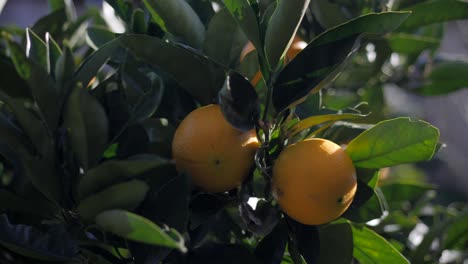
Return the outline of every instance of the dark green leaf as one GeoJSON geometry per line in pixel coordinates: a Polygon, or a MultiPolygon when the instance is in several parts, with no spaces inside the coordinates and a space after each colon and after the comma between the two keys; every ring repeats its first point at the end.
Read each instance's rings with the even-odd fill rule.
{"type": "Polygon", "coordinates": [[[455,218],[448,227],[445,233],[443,241],[443,249],[465,249],[468,244],[468,212],[464,212],[457,216],[455,218]]]}
{"type": "Polygon", "coordinates": [[[269,20],[265,36],[265,52],[268,63],[272,69],[275,69],[281,58],[283,58],[289,48],[301,22],[307,8],[309,4],[310,0],[299,0],[294,1],[286,0],[280,0],[273,14],[269,20]]]}
{"type": "Polygon", "coordinates": [[[382,121],[370,129],[364,132],[350,142],[346,150],[356,167],[371,168],[380,168],[392,166],[400,164],[427,160],[431,159],[434,154],[435,150],[440,134],[438,129],[423,121],[413,121],[408,118],[398,118],[389,120],[382,121]]]}
{"type": "Polygon", "coordinates": [[[355,224],[352,224],[352,229],[354,246],[353,255],[360,263],[391,264],[406,263],[410,263],[404,256],[382,237],[373,231],[363,226],[355,224]]]}
{"type": "Polygon", "coordinates": [[[459,89],[468,87],[468,75],[466,74],[468,71],[468,63],[460,61],[454,61],[452,62],[445,62],[438,64],[434,65],[432,71],[429,75],[428,81],[421,87],[416,90],[420,93],[424,95],[441,95],[449,93],[455,91],[459,89]]]}
{"type": "Polygon", "coordinates": [[[67,17],[67,13],[65,8],[60,8],[45,16],[40,19],[32,26],[31,30],[36,34],[42,38],[48,32],[55,38],[61,37],[62,30],[68,19],[67,17]]]}
{"type": "Polygon", "coordinates": [[[64,0],[48,0],[48,2],[49,8],[53,11],[60,9],[65,7],[64,0]]]}
{"type": "Polygon", "coordinates": [[[96,218],[96,223],[105,230],[130,240],[153,245],[177,249],[183,252],[187,251],[184,245],[184,241],[181,235],[173,229],[166,231],[161,228],[149,220],[141,216],[122,210],[111,210],[100,213],[96,218]]]}
{"type": "Polygon", "coordinates": [[[0,71],[2,74],[2,78],[0,78],[0,89],[7,94],[12,97],[17,97],[30,98],[31,96],[29,89],[26,82],[22,78],[17,71],[14,64],[9,60],[5,58],[0,58],[0,71]]]}
{"type": "Polygon", "coordinates": [[[223,89],[219,92],[218,96],[221,109],[226,119],[232,125],[236,128],[242,131],[248,131],[254,128],[255,125],[259,116],[260,107],[258,100],[258,96],[254,88],[245,77],[236,72],[232,71],[228,75],[223,89]]]}
{"type": "Polygon", "coordinates": [[[240,245],[236,244],[220,244],[208,243],[203,246],[195,250],[190,256],[188,263],[195,264],[217,263],[230,264],[236,264],[240,263],[247,264],[258,264],[263,263],[258,261],[256,257],[246,248],[240,245]]]}
{"type": "Polygon", "coordinates": [[[263,263],[274,264],[280,264],[282,260],[286,247],[288,240],[288,229],[285,223],[279,223],[271,232],[260,241],[255,250],[255,254],[259,260],[263,263]]]}
{"type": "Polygon", "coordinates": [[[62,53],[61,49],[57,43],[52,37],[49,33],[46,33],[45,38],[46,42],[47,66],[47,70],[49,74],[54,75],[55,73],[55,68],[56,64],[62,53]]]}
{"type": "Polygon", "coordinates": [[[103,26],[92,26],[87,29],[88,40],[92,43],[89,44],[94,48],[97,49],[101,47],[115,38],[115,33],[112,32],[107,28],[103,26]]]}
{"type": "Polygon", "coordinates": [[[112,41],[103,45],[97,50],[86,58],[80,65],[76,71],[74,75],[73,82],[71,83],[77,82],[81,82],[85,88],[89,84],[93,77],[95,77],[104,64],[119,50],[119,41],[112,41]]]}
{"type": "MultiPolygon", "coordinates": [[[[248,0],[224,0],[223,2],[232,15],[244,32],[247,37],[254,45],[257,49],[263,51],[263,42],[260,36],[258,21],[257,17],[255,13],[248,0]]],[[[264,54],[260,54],[261,57],[264,54]]]]}
{"type": "Polygon", "coordinates": [[[190,49],[176,44],[166,42],[160,39],[152,37],[140,35],[127,35],[119,38],[118,41],[138,58],[159,68],[170,74],[183,88],[201,103],[204,105],[212,103],[218,92],[221,89],[225,79],[225,67],[190,49]],[[183,64],[177,63],[173,61],[183,61],[183,64]]]}
{"type": "Polygon", "coordinates": [[[310,9],[315,18],[321,26],[325,29],[329,29],[345,22],[351,18],[349,11],[342,6],[338,1],[322,0],[313,0],[311,2],[310,9]]]}
{"type": "Polygon", "coordinates": [[[439,46],[440,42],[439,40],[434,38],[422,36],[400,33],[398,34],[392,34],[387,37],[391,48],[396,52],[406,54],[418,54],[423,51],[427,49],[433,50],[439,46]]]}
{"type": "Polygon", "coordinates": [[[48,228],[47,232],[42,231],[29,226],[18,224],[16,225],[11,223],[6,215],[0,215],[0,232],[3,236],[0,236],[0,245],[18,254],[37,260],[59,262],[66,261],[70,261],[77,257],[78,250],[73,240],[69,236],[63,226],[52,226],[48,228]]]}
{"type": "Polygon", "coordinates": [[[345,113],[343,114],[337,114],[321,115],[317,115],[309,117],[300,121],[293,126],[292,126],[288,132],[289,137],[290,136],[294,136],[304,130],[323,123],[328,122],[335,122],[339,120],[354,119],[365,117],[367,115],[345,113]]]}
{"type": "Polygon", "coordinates": [[[239,55],[246,41],[246,38],[243,32],[240,28],[235,20],[226,8],[223,8],[213,16],[208,26],[203,50],[207,56],[221,64],[228,66],[235,66],[239,61],[239,55]],[[229,35],[225,33],[229,31],[229,35]]]}
{"type": "Polygon", "coordinates": [[[59,90],[59,93],[61,97],[67,94],[69,90],[75,69],[75,64],[72,51],[68,48],[65,49],[58,59],[55,66],[55,78],[56,84],[59,90]]]}
{"type": "Polygon", "coordinates": [[[26,56],[31,60],[38,65],[42,66],[41,67],[49,72],[49,68],[48,67],[50,64],[49,57],[48,59],[47,47],[46,43],[37,35],[30,29],[26,29],[26,42],[27,40],[26,49],[26,56]]]}
{"type": "Polygon", "coordinates": [[[109,126],[106,113],[102,105],[81,86],[76,86],[68,99],[65,112],[64,121],[64,125],[67,130],[71,146],[80,164],[86,172],[88,168],[94,166],[101,158],[108,144],[108,132],[109,126]]]}
{"type": "Polygon", "coordinates": [[[181,38],[194,48],[198,49],[202,48],[205,37],[205,28],[199,17],[185,0],[144,0],[145,5],[149,10],[152,16],[158,17],[155,22],[163,23],[161,27],[167,29],[172,34],[181,38]]]}
{"type": "Polygon", "coordinates": [[[329,263],[338,264],[347,264],[352,263],[353,255],[353,233],[350,224],[345,222],[338,221],[321,227],[319,228],[320,246],[320,250],[318,259],[316,263],[321,264],[329,263]]]}
{"type": "MultiPolygon", "coordinates": [[[[182,174],[170,180],[159,188],[155,188],[149,193],[147,198],[139,211],[141,215],[154,222],[167,225],[182,233],[186,232],[189,219],[189,209],[190,187],[189,179],[188,175],[182,174]],[[170,203],[170,207],[166,206],[170,203]]],[[[166,248],[158,248],[136,244],[132,252],[138,262],[147,263],[155,263],[159,262],[169,254],[170,250],[166,248]]]]}
{"type": "Polygon", "coordinates": [[[145,14],[143,10],[139,9],[136,9],[133,11],[131,24],[132,28],[132,32],[138,34],[143,34],[147,32],[147,24],[145,18],[145,14]]]}
{"type": "Polygon", "coordinates": [[[316,263],[319,256],[320,247],[320,243],[319,232],[317,226],[307,225],[303,225],[288,217],[287,222],[290,229],[290,234],[292,237],[292,241],[296,246],[300,253],[307,263],[316,263]]]}
{"type": "Polygon", "coordinates": [[[468,18],[468,2],[461,0],[430,0],[420,3],[405,8],[402,10],[407,10],[412,12],[412,15],[401,25],[400,30],[404,30],[413,29],[418,27],[440,22],[460,19],[464,19],[468,18]],[[428,14],[434,14],[432,15],[426,15],[428,14]]]}
{"type": "Polygon", "coordinates": [[[31,68],[30,63],[27,58],[25,53],[21,47],[16,43],[12,41],[7,41],[6,43],[9,54],[18,74],[22,78],[26,80],[30,78],[31,72],[31,68]]]}
{"type": "Polygon", "coordinates": [[[296,105],[304,100],[308,94],[315,93],[327,85],[337,77],[343,67],[349,62],[350,58],[358,49],[362,38],[368,35],[379,35],[387,33],[399,26],[401,22],[407,18],[409,14],[408,12],[387,12],[385,13],[364,15],[329,30],[323,33],[317,37],[286,66],[280,73],[273,89],[273,103],[278,113],[288,107],[296,105]]]}
{"type": "Polygon", "coordinates": [[[84,174],[81,179],[78,186],[78,197],[81,199],[106,187],[119,182],[133,178],[144,173],[169,163],[169,161],[158,157],[147,158],[143,159],[138,159],[135,157],[134,159],[122,160],[115,160],[107,161],[91,169],[84,174]]]}
{"type": "Polygon", "coordinates": [[[54,213],[56,208],[49,203],[45,200],[37,200],[39,199],[34,200],[26,199],[4,189],[0,189],[0,212],[8,211],[12,212],[25,214],[29,215],[33,214],[34,215],[49,216],[54,213]]]}
{"type": "Polygon", "coordinates": [[[130,23],[131,19],[132,11],[133,7],[131,2],[124,0],[106,0],[107,3],[113,7],[117,15],[125,21],[125,22],[130,23]]]}

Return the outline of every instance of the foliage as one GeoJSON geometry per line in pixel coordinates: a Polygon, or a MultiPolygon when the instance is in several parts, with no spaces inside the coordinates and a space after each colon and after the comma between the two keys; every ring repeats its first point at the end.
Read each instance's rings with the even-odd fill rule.
{"type": "Polygon", "coordinates": [[[363,1],[305,1],[233,0],[217,1],[199,0],[143,1],[107,0],[125,29],[123,33],[114,33],[106,22],[108,18],[92,7],[78,17],[72,1],[49,0],[51,12],[26,30],[1,26],[0,55],[0,162],[0,254],[0,260],[13,258],[18,263],[254,263],[425,263],[436,261],[444,250],[466,250],[467,210],[464,204],[444,206],[434,204],[433,186],[406,178],[386,181],[381,168],[431,159],[438,147],[439,131],[429,123],[403,118],[390,119],[384,109],[381,88],[386,83],[394,83],[412,92],[425,95],[445,94],[466,86],[465,63],[431,60],[442,36],[441,22],[468,17],[468,2],[459,0],[396,1],[390,8],[385,0],[363,1]],[[358,170],[358,191],[351,206],[340,219],[321,226],[301,225],[282,213],[271,195],[270,185],[272,163],[285,146],[311,136],[322,137],[347,146],[347,151],[358,170]],[[189,175],[177,172],[171,157],[171,143],[175,128],[186,115],[198,106],[219,102],[228,121],[241,131],[255,127],[262,144],[255,158],[256,167],[239,188],[223,193],[205,193],[190,184],[189,175]],[[285,52],[296,33],[309,43],[288,65],[283,63],[285,52]],[[420,225],[432,227],[419,244],[412,244],[411,236],[420,225]],[[258,50],[240,63],[238,57],[248,39],[258,50]],[[404,64],[394,66],[388,61],[395,52],[406,59],[404,64]],[[263,79],[253,88],[248,81],[260,69],[263,79]],[[366,46],[375,47],[375,60],[367,60],[366,46]]]}

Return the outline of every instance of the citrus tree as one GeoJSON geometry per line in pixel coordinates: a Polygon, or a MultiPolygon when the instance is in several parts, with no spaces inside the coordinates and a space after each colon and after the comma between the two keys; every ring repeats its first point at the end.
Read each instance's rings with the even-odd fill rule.
{"type": "MultiPolygon", "coordinates": [[[[432,55],[441,39],[440,22],[468,17],[468,2],[455,0],[395,1],[259,0],[145,0],[141,1],[107,0],[104,4],[115,11],[113,19],[91,7],[78,17],[72,1],[50,0],[51,12],[29,28],[1,27],[0,58],[2,77],[0,81],[0,149],[2,169],[0,195],[0,260],[15,263],[388,263],[429,263],[437,261],[444,249],[462,249],[466,247],[467,213],[465,206],[437,207],[437,213],[421,215],[422,208],[430,202],[427,184],[401,181],[384,183],[381,168],[430,160],[440,146],[438,129],[426,122],[405,117],[388,117],[384,110],[381,87],[385,83],[413,84],[411,74],[419,54],[429,51],[432,55]],[[408,244],[407,237],[416,224],[432,217],[434,227],[419,245],[408,244]],[[388,61],[393,52],[407,57],[405,64],[392,68],[388,61]],[[376,59],[367,61],[365,46],[375,47],[376,59]],[[119,23],[124,30],[116,33],[113,23],[119,23]],[[388,229],[390,225],[399,226],[398,233],[388,229]]],[[[465,63],[444,62],[429,68],[430,73],[418,79],[418,86],[407,88],[421,94],[444,94],[466,86],[467,78],[446,79],[448,72],[467,68],[465,63]]]]}

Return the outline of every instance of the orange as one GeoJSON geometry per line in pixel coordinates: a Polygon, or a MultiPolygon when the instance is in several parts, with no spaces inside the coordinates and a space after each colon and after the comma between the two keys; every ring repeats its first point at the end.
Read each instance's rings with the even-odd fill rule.
{"type": "Polygon", "coordinates": [[[350,206],[356,192],[357,184],[355,169],[351,159],[341,147],[333,142],[325,139],[314,138],[305,140],[289,146],[284,149],[274,163],[272,186],[273,194],[283,211],[292,218],[303,224],[310,225],[317,225],[327,223],[336,219],[350,206]]]}
{"type": "Polygon", "coordinates": [[[254,156],[259,145],[255,131],[242,132],[236,129],[224,118],[219,105],[209,105],[193,111],[183,120],[176,130],[172,144],[173,157],[175,161],[177,170],[183,172],[188,172],[192,179],[193,183],[208,192],[223,192],[238,187],[249,173],[254,163],[254,156]]]}
{"type": "MultiPolygon", "coordinates": [[[[304,49],[307,45],[307,43],[297,36],[295,36],[291,45],[286,54],[285,62],[286,64],[296,57],[298,53],[304,49]]],[[[244,47],[242,51],[241,50],[240,61],[241,63],[248,54],[256,49],[250,40],[244,47]]],[[[260,71],[258,71],[251,79],[250,83],[255,87],[262,77],[262,75],[260,71]]]]}

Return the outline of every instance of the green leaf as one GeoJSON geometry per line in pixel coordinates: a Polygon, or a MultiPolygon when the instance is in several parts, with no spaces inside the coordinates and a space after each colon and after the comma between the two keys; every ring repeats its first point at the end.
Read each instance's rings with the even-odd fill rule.
{"type": "Polygon", "coordinates": [[[441,95],[456,91],[457,90],[468,87],[468,75],[466,74],[468,71],[468,63],[460,61],[455,61],[451,62],[445,62],[438,64],[434,65],[432,71],[429,75],[428,81],[421,87],[416,90],[420,93],[424,95],[441,95]]]}
{"type": "Polygon", "coordinates": [[[92,78],[96,76],[98,72],[103,66],[119,49],[119,41],[112,41],[103,45],[97,50],[90,55],[81,63],[79,67],[74,74],[73,83],[77,82],[81,82],[84,87],[88,85],[92,79],[92,78]]]}
{"type": "Polygon", "coordinates": [[[427,49],[434,50],[439,46],[440,42],[438,39],[429,37],[414,35],[402,33],[392,34],[387,37],[391,48],[396,52],[406,54],[418,54],[423,51],[427,49]]]}
{"type": "Polygon", "coordinates": [[[143,10],[139,9],[136,9],[133,11],[131,23],[132,28],[132,32],[138,34],[145,34],[147,31],[147,24],[145,18],[145,14],[143,10]]]}
{"type": "MultiPolygon", "coordinates": [[[[178,231],[181,234],[186,232],[190,214],[189,210],[190,190],[190,179],[187,174],[182,174],[177,176],[175,175],[168,181],[154,188],[150,192],[138,212],[144,217],[156,223],[162,223],[171,227],[178,231]],[[171,203],[170,207],[166,206],[171,203]]],[[[171,249],[151,246],[144,246],[140,244],[135,244],[134,247],[131,247],[131,251],[137,262],[146,263],[152,262],[163,259],[170,253],[171,249]]]]}
{"type": "Polygon", "coordinates": [[[176,231],[172,229],[167,232],[149,220],[141,216],[122,210],[110,210],[101,213],[96,216],[96,223],[105,230],[130,240],[153,245],[177,249],[183,252],[187,252],[182,236],[176,231]]]}
{"type": "Polygon", "coordinates": [[[4,189],[0,189],[0,213],[6,210],[12,212],[25,214],[29,215],[33,214],[34,215],[39,215],[43,216],[48,217],[54,213],[56,208],[55,208],[49,203],[45,200],[37,200],[39,199],[34,200],[26,199],[4,189]]]}
{"type": "Polygon", "coordinates": [[[105,44],[115,39],[115,34],[108,29],[107,27],[101,26],[97,25],[99,26],[91,26],[87,29],[87,33],[88,37],[87,39],[91,47],[97,49],[101,47],[105,44]]]}
{"type": "Polygon", "coordinates": [[[275,69],[279,62],[285,55],[290,46],[297,31],[307,8],[309,4],[310,0],[297,0],[293,1],[289,0],[280,0],[272,16],[269,21],[265,36],[265,52],[268,63],[272,69],[275,69]]]}
{"type": "Polygon", "coordinates": [[[246,41],[246,38],[243,32],[235,20],[226,8],[223,8],[213,16],[209,23],[203,49],[207,56],[222,65],[231,66],[237,65],[239,61],[239,55],[246,41]],[[229,35],[225,33],[229,31],[229,35]]]}
{"type": "Polygon", "coordinates": [[[237,72],[231,71],[228,76],[222,90],[218,94],[219,103],[223,114],[227,121],[234,127],[242,131],[248,131],[254,128],[260,113],[259,115],[260,108],[258,100],[258,96],[254,88],[246,78],[237,72]]]}
{"type": "Polygon", "coordinates": [[[363,133],[350,142],[346,150],[356,167],[371,168],[380,168],[392,166],[405,163],[409,163],[428,160],[431,159],[434,154],[440,134],[438,129],[426,122],[422,121],[414,121],[404,117],[383,121],[363,133]]]}
{"type": "Polygon", "coordinates": [[[87,197],[80,202],[76,210],[80,217],[88,222],[92,222],[98,214],[107,210],[119,209],[130,210],[135,210],[144,200],[149,189],[149,185],[145,182],[140,180],[132,180],[112,185],[97,193],[87,197]]]}
{"type": "Polygon", "coordinates": [[[106,187],[121,181],[130,179],[149,171],[169,163],[171,161],[157,157],[153,157],[150,159],[143,159],[113,160],[107,161],[87,171],[82,177],[78,186],[78,192],[79,200],[106,187]]]}
{"type": "Polygon", "coordinates": [[[358,49],[363,38],[369,35],[379,35],[387,33],[395,29],[409,16],[409,12],[387,12],[377,14],[373,13],[362,16],[324,32],[317,37],[288,64],[279,74],[273,88],[273,103],[277,112],[281,112],[286,108],[294,106],[304,101],[307,95],[318,92],[324,87],[330,84],[339,74],[344,66],[349,62],[351,57],[358,49]]]}
{"type": "Polygon", "coordinates": [[[435,189],[435,186],[423,183],[418,182],[412,183],[398,182],[396,183],[392,183],[381,186],[382,191],[389,204],[390,209],[398,209],[402,207],[402,203],[411,202],[416,200],[429,190],[435,189]]]}
{"type": "Polygon", "coordinates": [[[65,7],[65,5],[64,0],[48,0],[48,4],[51,11],[54,11],[65,7]]]}
{"type": "Polygon", "coordinates": [[[391,264],[406,263],[410,263],[403,255],[388,242],[382,237],[373,231],[363,226],[355,224],[352,224],[353,241],[354,245],[353,255],[360,263],[391,264]]]}
{"type": "Polygon", "coordinates": [[[288,229],[286,223],[279,223],[272,231],[259,242],[255,250],[255,254],[259,260],[263,263],[280,263],[283,257],[286,247],[288,240],[288,229]]]}
{"type": "Polygon", "coordinates": [[[85,172],[90,167],[94,166],[101,159],[104,152],[107,147],[108,141],[109,126],[106,113],[102,105],[81,86],[76,86],[69,97],[65,108],[64,125],[67,130],[72,149],[85,172]]]}
{"type": "Polygon", "coordinates": [[[295,245],[300,253],[307,263],[314,263],[318,260],[320,249],[320,241],[318,227],[310,225],[306,225],[299,223],[292,219],[288,217],[287,219],[292,239],[290,243],[295,245]]]}
{"type": "Polygon", "coordinates": [[[75,70],[75,63],[72,51],[69,48],[65,48],[63,52],[57,60],[55,67],[55,80],[59,94],[61,98],[68,93],[75,70]]]}
{"type": "Polygon", "coordinates": [[[468,212],[464,212],[454,218],[451,223],[448,227],[444,235],[443,242],[443,249],[465,249],[468,244],[468,212]]]}
{"type": "Polygon", "coordinates": [[[118,16],[124,20],[125,22],[130,23],[132,12],[132,3],[128,1],[124,0],[106,0],[107,3],[112,6],[118,16]]]}
{"type": "Polygon", "coordinates": [[[468,2],[461,0],[429,0],[424,2],[416,4],[412,6],[404,8],[403,10],[411,11],[412,15],[400,26],[399,30],[407,30],[435,23],[443,22],[453,20],[464,19],[468,18],[468,2]]]}
{"type": "Polygon", "coordinates": [[[188,3],[184,0],[144,0],[144,4],[150,12],[152,16],[158,18],[153,20],[157,23],[161,23],[159,17],[164,23],[159,25],[163,28],[166,28],[172,34],[180,37],[193,47],[197,49],[202,48],[205,37],[205,27],[198,16],[188,3]]]}
{"type": "Polygon", "coordinates": [[[12,224],[6,215],[0,215],[0,232],[3,236],[0,236],[0,245],[18,254],[35,260],[61,262],[70,261],[77,257],[78,251],[77,247],[62,225],[50,226],[47,231],[43,231],[30,226],[19,224],[12,224]]]}
{"type": "Polygon", "coordinates": [[[225,79],[226,73],[225,67],[192,50],[177,44],[169,43],[157,38],[141,35],[126,35],[116,39],[120,44],[140,59],[157,67],[170,74],[178,83],[183,88],[202,104],[204,105],[212,103],[218,92],[221,89],[225,79]],[[177,63],[173,61],[183,61],[183,64],[177,63]]]}
{"type": "Polygon", "coordinates": [[[67,14],[67,10],[64,8],[60,8],[45,16],[40,19],[31,27],[31,31],[40,36],[44,36],[47,32],[57,39],[62,37],[63,29],[64,25],[66,24],[68,19],[67,14]]]}
{"type": "Polygon", "coordinates": [[[309,117],[300,121],[294,125],[289,129],[288,134],[291,137],[296,135],[302,131],[304,130],[323,123],[328,122],[335,122],[340,120],[355,119],[361,118],[366,116],[367,115],[355,114],[331,114],[327,115],[318,115],[309,117]]]}
{"type": "Polygon", "coordinates": [[[50,62],[48,58],[47,47],[46,43],[37,35],[30,29],[27,29],[26,32],[26,56],[35,63],[39,65],[44,69],[49,70],[48,66],[50,65],[50,62]]]}
{"type": "Polygon", "coordinates": [[[320,250],[318,259],[316,263],[321,264],[323,263],[346,264],[352,263],[353,255],[353,235],[350,223],[338,221],[319,227],[320,250]]]}
{"type": "Polygon", "coordinates": [[[56,64],[62,53],[62,51],[60,47],[57,43],[48,32],[45,36],[46,44],[47,64],[47,70],[49,74],[54,75],[55,73],[55,68],[56,64]]]}
{"type": "Polygon", "coordinates": [[[17,72],[20,77],[26,80],[30,78],[31,72],[31,67],[29,62],[22,48],[16,43],[12,41],[6,41],[7,47],[7,49],[10,55],[10,57],[15,67],[17,72]]]}
{"type": "Polygon", "coordinates": [[[242,29],[247,37],[253,44],[257,49],[262,51],[260,56],[263,56],[263,49],[262,40],[260,36],[258,20],[256,15],[248,0],[223,0],[224,4],[229,11],[242,29]]]}
{"type": "Polygon", "coordinates": [[[17,71],[14,64],[11,60],[6,58],[0,57],[0,71],[2,74],[2,78],[0,78],[0,89],[7,94],[12,97],[16,97],[31,98],[31,95],[27,84],[17,71]]]}

